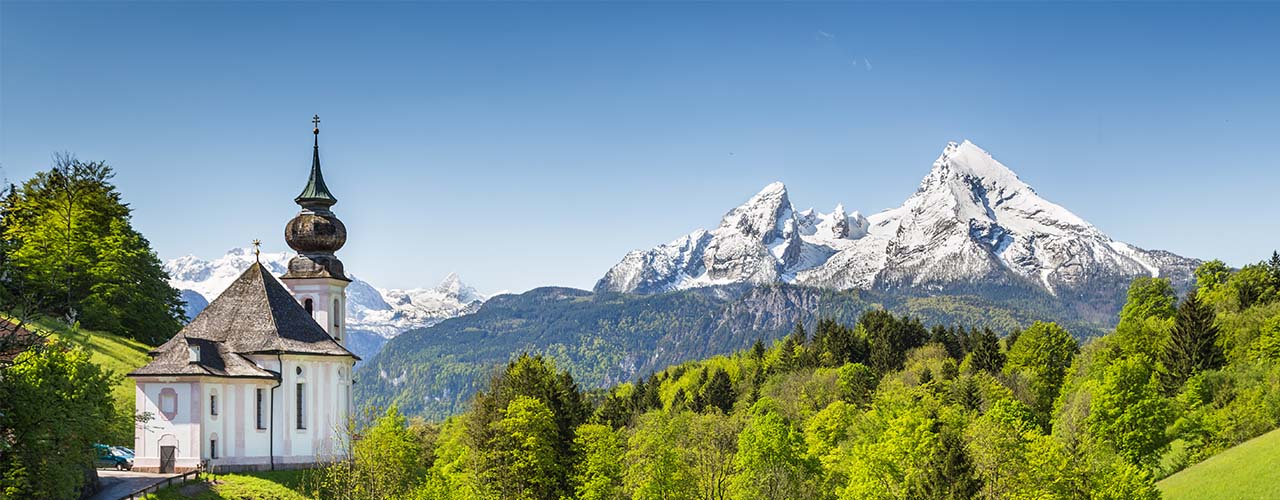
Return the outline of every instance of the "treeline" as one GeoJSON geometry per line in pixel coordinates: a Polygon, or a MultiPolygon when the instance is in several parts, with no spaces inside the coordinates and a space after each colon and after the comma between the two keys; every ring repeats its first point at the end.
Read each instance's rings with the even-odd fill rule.
{"type": "Polygon", "coordinates": [[[398,433],[410,459],[401,469],[360,455],[326,471],[325,498],[731,499],[762,498],[1063,498],[1128,499],[1159,498],[1155,480],[1280,425],[1280,255],[1235,271],[1215,260],[1198,271],[1200,287],[1180,300],[1167,280],[1144,278],[1132,282],[1116,331],[1081,345],[1056,323],[1038,323],[1000,338],[991,330],[936,326],[881,311],[866,312],[851,326],[824,318],[809,332],[802,326],[770,347],[758,342],[750,350],[678,366],[608,390],[582,392],[571,376],[540,356],[523,355],[509,364],[473,402],[471,411],[438,424],[408,423],[392,409],[354,446],[387,449],[398,445],[370,437],[398,433]],[[397,477],[393,486],[357,487],[379,477],[397,477]]]}
{"type": "Polygon", "coordinates": [[[184,317],[178,291],[169,286],[160,262],[147,240],[131,226],[131,210],[110,180],[115,176],[112,168],[103,162],[83,162],[69,155],[57,155],[53,168],[36,174],[21,185],[9,185],[0,191],[0,311],[12,317],[29,317],[37,314],[63,319],[66,323],[134,338],[152,345],[165,341],[180,329],[184,317]]]}
{"type": "Polygon", "coordinates": [[[110,391],[123,374],[109,372],[91,361],[89,351],[53,337],[50,325],[67,324],[65,333],[92,335],[87,329],[115,333],[155,345],[167,339],[181,328],[181,305],[149,243],[130,224],[130,210],[111,181],[114,171],[102,162],[84,163],[68,155],[56,156],[54,166],[19,185],[0,186],[0,498],[77,498],[92,474],[96,452],[93,443],[130,443],[136,422],[132,400],[113,402],[110,391]]]}

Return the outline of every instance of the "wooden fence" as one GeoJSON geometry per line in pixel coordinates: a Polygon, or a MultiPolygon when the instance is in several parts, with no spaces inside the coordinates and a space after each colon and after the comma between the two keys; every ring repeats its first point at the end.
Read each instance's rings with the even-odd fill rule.
{"type": "Polygon", "coordinates": [[[196,469],[177,476],[173,476],[156,483],[133,492],[126,496],[121,498],[121,500],[134,500],[142,497],[148,494],[173,485],[176,483],[181,485],[191,481],[199,481],[202,470],[196,469]]]}

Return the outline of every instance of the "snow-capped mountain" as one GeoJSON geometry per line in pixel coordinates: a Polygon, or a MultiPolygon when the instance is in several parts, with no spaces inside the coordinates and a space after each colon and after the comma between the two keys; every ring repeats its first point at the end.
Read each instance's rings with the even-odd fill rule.
{"type": "MultiPolygon", "coordinates": [[[[386,338],[391,338],[406,330],[429,326],[442,320],[473,312],[488,298],[462,282],[456,274],[449,274],[437,287],[406,290],[377,288],[353,274],[347,273],[352,280],[347,289],[347,324],[349,329],[370,331],[386,338]]],[[[250,248],[235,248],[219,258],[209,261],[190,255],[170,260],[164,266],[170,277],[170,285],[183,291],[183,297],[188,303],[188,316],[192,317],[217,296],[256,260],[250,248]]],[[[276,276],[283,275],[293,254],[284,252],[262,252],[260,261],[276,276]]]]}
{"type": "Polygon", "coordinates": [[[1041,289],[1055,295],[1070,291],[1084,293],[1095,285],[1121,283],[1141,275],[1168,277],[1185,286],[1198,261],[1161,251],[1144,250],[1113,239],[1063,207],[1044,199],[1006,167],[973,143],[948,143],[915,193],[899,207],[865,217],[838,204],[832,213],[795,210],[782,183],[771,183],[744,204],[728,212],[714,231],[698,230],[667,244],[629,253],[596,284],[597,291],[650,293],[721,284],[783,282],[841,289],[912,289],[934,290],[1003,287],[1041,289]]]}

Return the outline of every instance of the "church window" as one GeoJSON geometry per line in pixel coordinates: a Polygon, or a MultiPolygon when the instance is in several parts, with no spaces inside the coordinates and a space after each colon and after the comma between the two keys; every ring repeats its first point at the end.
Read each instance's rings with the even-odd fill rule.
{"type": "Polygon", "coordinates": [[[217,444],[218,443],[217,439],[210,439],[210,458],[214,459],[218,459],[217,444]]]}
{"type": "Polygon", "coordinates": [[[336,297],[333,302],[332,316],[333,328],[333,333],[334,337],[340,340],[339,300],[336,297]]]}
{"type": "Polygon", "coordinates": [[[217,394],[210,394],[210,414],[214,416],[218,416],[217,398],[217,394]]]}
{"type": "Polygon", "coordinates": [[[170,391],[161,392],[160,399],[160,411],[171,419],[176,416],[177,410],[177,399],[176,392],[170,391]]]}
{"type": "Polygon", "coordinates": [[[256,391],[256,425],[257,429],[266,429],[264,410],[264,389],[258,388],[256,391]]]}
{"type": "Polygon", "coordinates": [[[304,388],[305,384],[301,383],[298,383],[296,389],[296,398],[297,410],[296,429],[305,429],[304,400],[304,388]]]}
{"type": "Polygon", "coordinates": [[[313,315],[313,301],[310,297],[304,300],[303,306],[309,315],[313,315]]]}

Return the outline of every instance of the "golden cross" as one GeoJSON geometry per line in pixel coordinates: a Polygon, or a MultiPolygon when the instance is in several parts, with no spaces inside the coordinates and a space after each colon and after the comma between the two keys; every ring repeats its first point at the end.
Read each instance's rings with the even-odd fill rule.
{"type": "Polygon", "coordinates": [[[260,245],[261,243],[259,239],[255,239],[251,242],[254,248],[255,260],[260,262],[260,257],[259,259],[260,251],[260,245]]]}

